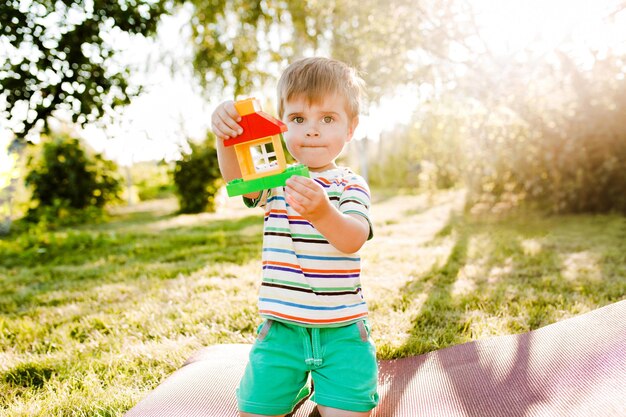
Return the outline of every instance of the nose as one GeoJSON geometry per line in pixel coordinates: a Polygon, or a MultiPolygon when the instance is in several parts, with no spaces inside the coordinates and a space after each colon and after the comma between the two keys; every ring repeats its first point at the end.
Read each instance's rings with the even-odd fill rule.
{"type": "Polygon", "coordinates": [[[306,132],[306,136],[310,138],[318,137],[319,136],[319,132],[316,127],[312,124],[309,124],[307,127],[306,132]]]}

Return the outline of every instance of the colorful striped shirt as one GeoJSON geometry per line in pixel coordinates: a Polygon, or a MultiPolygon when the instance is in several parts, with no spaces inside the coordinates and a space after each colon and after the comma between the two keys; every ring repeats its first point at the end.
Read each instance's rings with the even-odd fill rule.
{"type": "MultiPolygon", "coordinates": [[[[263,317],[310,327],[329,327],[345,325],[367,316],[368,310],[362,294],[360,279],[360,257],[356,254],[345,254],[334,247],[306,220],[287,204],[284,195],[284,187],[278,187],[263,192],[256,201],[245,199],[248,206],[259,206],[265,208],[262,265],[262,282],[259,293],[259,313],[263,317]]],[[[319,173],[311,171],[310,176],[325,189],[331,203],[342,213],[363,216],[370,224],[370,239],[373,234],[369,218],[370,198],[369,188],[363,178],[346,168],[336,168],[319,173]]]]}

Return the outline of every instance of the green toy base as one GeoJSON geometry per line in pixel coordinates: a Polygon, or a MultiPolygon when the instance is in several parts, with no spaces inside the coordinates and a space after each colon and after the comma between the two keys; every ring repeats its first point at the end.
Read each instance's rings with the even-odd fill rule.
{"type": "Polygon", "coordinates": [[[287,179],[294,175],[309,177],[309,171],[307,167],[301,164],[298,164],[293,166],[288,167],[285,171],[281,173],[246,181],[242,179],[236,179],[229,182],[226,187],[228,195],[231,197],[260,191],[285,185],[287,179]]]}

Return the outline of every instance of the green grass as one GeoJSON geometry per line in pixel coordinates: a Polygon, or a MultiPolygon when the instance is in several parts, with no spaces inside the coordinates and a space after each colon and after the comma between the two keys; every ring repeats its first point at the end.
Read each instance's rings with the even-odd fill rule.
{"type": "MultiPolygon", "coordinates": [[[[259,211],[231,208],[239,203],[235,198],[218,214],[174,215],[172,206],[154,202],[147,211],[118,210],[108,223],[77,228],[14,234],[0,242],[0,416],[121,416],[199,348],[213,343],[252,343],[257,322],[256,299],[260,262],[262,216],[259,211]]],[[[428,196],[388,196],[374,205],[375,238],[363,248],[363,287],[370,306],[374,337],[381,359],[417,354],[472,340],[528,331],[623,299],[626,292],[626,218],[617,215],[548,217],[529,214],[505,217],[473,216],[462,213],[462,194],[455,192],[428,196]]]]}

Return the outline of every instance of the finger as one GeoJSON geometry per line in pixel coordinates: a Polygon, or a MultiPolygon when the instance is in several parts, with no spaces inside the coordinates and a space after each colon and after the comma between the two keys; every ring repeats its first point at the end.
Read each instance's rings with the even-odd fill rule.
{"type": "Polygon", "coordinates": [[[222,127],[220,127],[220,123],[216,122],[217,121],[212,121],[211,124],[211,131],[218,137],[222,139],[226,139],[229,138],[228,134],[222,131],[222,127]]]}
{"type": "Polygon", "coordinates": [[[297,201],[295,199],[291,194],[286,194],[285,198],[287,202],[297,213],[302,214],[304,211],[304,207],[297,201]]]}
{"type": "Polygon", "coordinates": [[[225,127],[225,128],[232,132],[237,136],[243,133],[243,129],[229,114],[221,111],[218,115],[219,120],[225,127]]]}
{"type": "Polygon", "coordinates": [[[285,189],[286,191],[286,195],[290,196],[291,198],[292,199],[296,201],[300,204],[304,204],[307,199],[306,195],[303,195],[299,190],[288,185],[287,185],[285,189]]]}
{"type": "Polygon", "coordinates": [[[236,137],[244,131],[238,123],[241,119],[241,117],[237,111],[233,101],[226,101],[219,105],[211,115],[211,120],[212,130],[218,135],[226,137],[236,137]]]}
{"type": "Polygon", "coordinates": [[[286,192],[291,195],[291,196],[299,205],[303,207],[307,211],[311,204],[316,200],[315,195],[305,188],[295,189],[290,187],[286,187],[286,192]]]}
{"type": "Polygon", "coordinates": [[[241,117],[237,110],[233,101],[227,101],[226,103],[225,101],[223,108],[229,117],[237,122],[241,122],[241,117]]]}
{"type": "Polygon", "coordinates": [[[314,180],[310,178],[296,175],[289,178],[294,186],[298,185],[302,188],[310,189],[312,192],[318,192],[323,187],[314,180]]]}
{"type": "Polygon", "coordinates": [[[221,139],[222,140],[226,140],[230,138],[230,136],[222,134],[222,133],[217,132],[216,133],[214,129],[213,132],[217,138],[221,139]]]}
{"type": "Polygon", "coordinates": [[[219,138],[223,140],[229,139],[231,137],[228,133],[223,131],[224,127],[220,124],[222,123],[217,123],[213,122],[211,126],[211,129],[214,134],[219,138]]]}
{"type": "Polygon", "coordinates": [[[223,120],[218,114],[217,118],[212,124],[214,131],[218,132],[227,137],[235,137],[239,135],[243,130],[237,123],[232,120],[227,118],[223,120]]]}
{"type": "Polygon", "coordinates": [[[316,182],[309,178],[300,176],[294,175],[287,180],[287,184],[303,192],[306,190],[310,190],[314,192],[318,190],[319,186],[316,182]]]}
{"type": "Polygon", "coordinates": [[[301,192],[299,191],[305,187],[301,184],[297,182],[292,179],[293,177],[286,179],[286,188],[296,192],[301,192]]]}
{"type": "Polygon", "coordinates": [[[228,101],[223,104],[220,112],[217,113],[221,121],[227,125],[230,128],[236,131],[239,136],[243,131],[242,127],[237,123],[241,121],[241,117],[236,109],[233,101],[228,101]]]}

